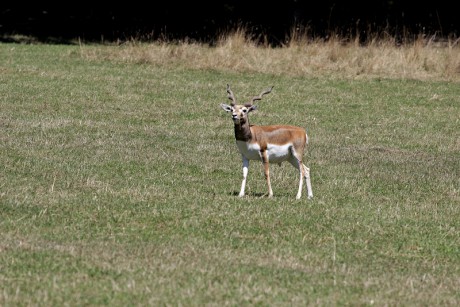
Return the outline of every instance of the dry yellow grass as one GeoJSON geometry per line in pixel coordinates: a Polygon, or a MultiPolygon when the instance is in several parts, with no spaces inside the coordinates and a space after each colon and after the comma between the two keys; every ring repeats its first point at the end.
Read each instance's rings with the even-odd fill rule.
{"type": "Polygon", "coordinates": [[[355,41],[345,40],[337,37],[326,40],[319,39],[313,40],[301,35],[293,35],[283,47],[275,48],[255,43],[244,30],[238,30],[222,37],[215,46],[189,42],[159,42],[149,43],[131,42],[120,45],[116,48],[103,46],[99,48],[87,48],[81,45],[81,55],[88,59],[103,59],[133,63],[148,63],[156,65],[171,65],[199,69],[213,69],[217,70],[267,73],[277,75],[308,76],[327,76],[343,78],[402,78],[424,80],[460,81],[460,47],[458,41],[449,40],[441,43],[421,37],[415,40],[398,45],[393,38],[373,39],[363,45],[355,41]]]}

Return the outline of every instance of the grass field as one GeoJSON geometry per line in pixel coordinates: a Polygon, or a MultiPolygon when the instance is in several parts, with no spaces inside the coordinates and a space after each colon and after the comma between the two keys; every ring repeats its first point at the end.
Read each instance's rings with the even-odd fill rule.
{"type": "MultiPolygon", "coordinates": [[[[261,56],[248,54],[232,67],[233,56],[218,48],[145,45],[138,46],[44,45],[0,44],[0,286],[0,306],[62,306],[103,305],[118,306],[325,305],[374,305],[459,306],[460,300],[460,91],[458,70],[459,48],[446,48],[451,60],[441,62],[410,49],[407,54],[419,54],[420,66],[424,73],[386,73],[383,62],[373,70],[358,58],[350,63],[350,71],[326,65],[295,72],[291,65],[285,72],[283,62],[289,62],[289,49],[264,49],[261,56]],[[274,198],[265,198],[266,186],[261,163],[251,162],[246,197],[237,198],[242,176],[241,160],[234,141],[232,120],[218,105],[226,100],[226,83],[230,83],[238,100],[243,101],[274,84],[273,92],[258,103],[258,110],[249,116],[253,124],[291,124],[305,127],[311,139],[304,161],[311,169],[314,200],[296,200],[298,173],[288,164],[270,166],[274,198]],[[456,64],[438,69],[430,63],[451,62],[456,64]]],[[[294,47],[292,59],[300,59],[301,50],[294,47]]],[[[343,55],[338,53],[329,63],[339,63],[343,55]]]]}

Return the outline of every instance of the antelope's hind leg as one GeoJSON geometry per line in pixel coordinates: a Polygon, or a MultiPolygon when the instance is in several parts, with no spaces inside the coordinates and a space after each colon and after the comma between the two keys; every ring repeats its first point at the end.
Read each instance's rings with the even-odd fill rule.
{"type": "Polygon", "coordinates": [[[304,170],[306,183],[307,193],[308,200],[313,198],[313,194],[312,189],[310,175],[310,170],[306,165],[302,164],[304,170]]]}
{"type": "Polygon", "coordinates": [[[302,162],[293,155],[292,154],[289,160],[290,164],[294,166],[299,172],[299,184],[298,191],[296,197],[296,199],[300,199],[301,198],[303,183],[303,179],[305,176],[304,170],[302,162]]]}

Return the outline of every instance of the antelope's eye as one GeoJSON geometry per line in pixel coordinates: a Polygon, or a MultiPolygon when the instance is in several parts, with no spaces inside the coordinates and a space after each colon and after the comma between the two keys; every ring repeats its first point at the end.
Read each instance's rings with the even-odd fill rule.
{"type": "Polygon", "coordinates": [[[247,112],[247,109],[245,109],[241,110],[245,113],[247,112]]]}

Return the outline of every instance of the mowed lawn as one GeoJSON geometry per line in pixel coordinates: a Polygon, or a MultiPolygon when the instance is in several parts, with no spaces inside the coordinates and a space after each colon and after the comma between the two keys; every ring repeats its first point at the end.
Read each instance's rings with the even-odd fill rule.
{"type": "Polygon", "coordinates": [[[319,75],[293,75],[222,69],[199,69],[181,65],[115,60],[109,57],[85,56],[102,48],[106,54],[122,46],[27,45],[2,43],[0,47],[0,306],[74,306],[93,305],[128,306],[315,305],[369,305],[460,306],[460,84],[456,82],[384,78],[348,78],[319,75]],[[249,115],[252,124],[289,124],[305,127],[311,139],[303,162],[310,167],[314,198],[295,201],[298,184],[298,172],[288,164],[270,166],[274,198],[265,197],[267,190],[262,165],[254,160],[250,165],[246,197],[237,198],[242,178],[241,159],[235,144],[231,117],[218,106],[226,101],[226,84],[230,83],[237,99],[243,103],[273,84],[274,90],[257,103],[259,109],[249,115]]]}

